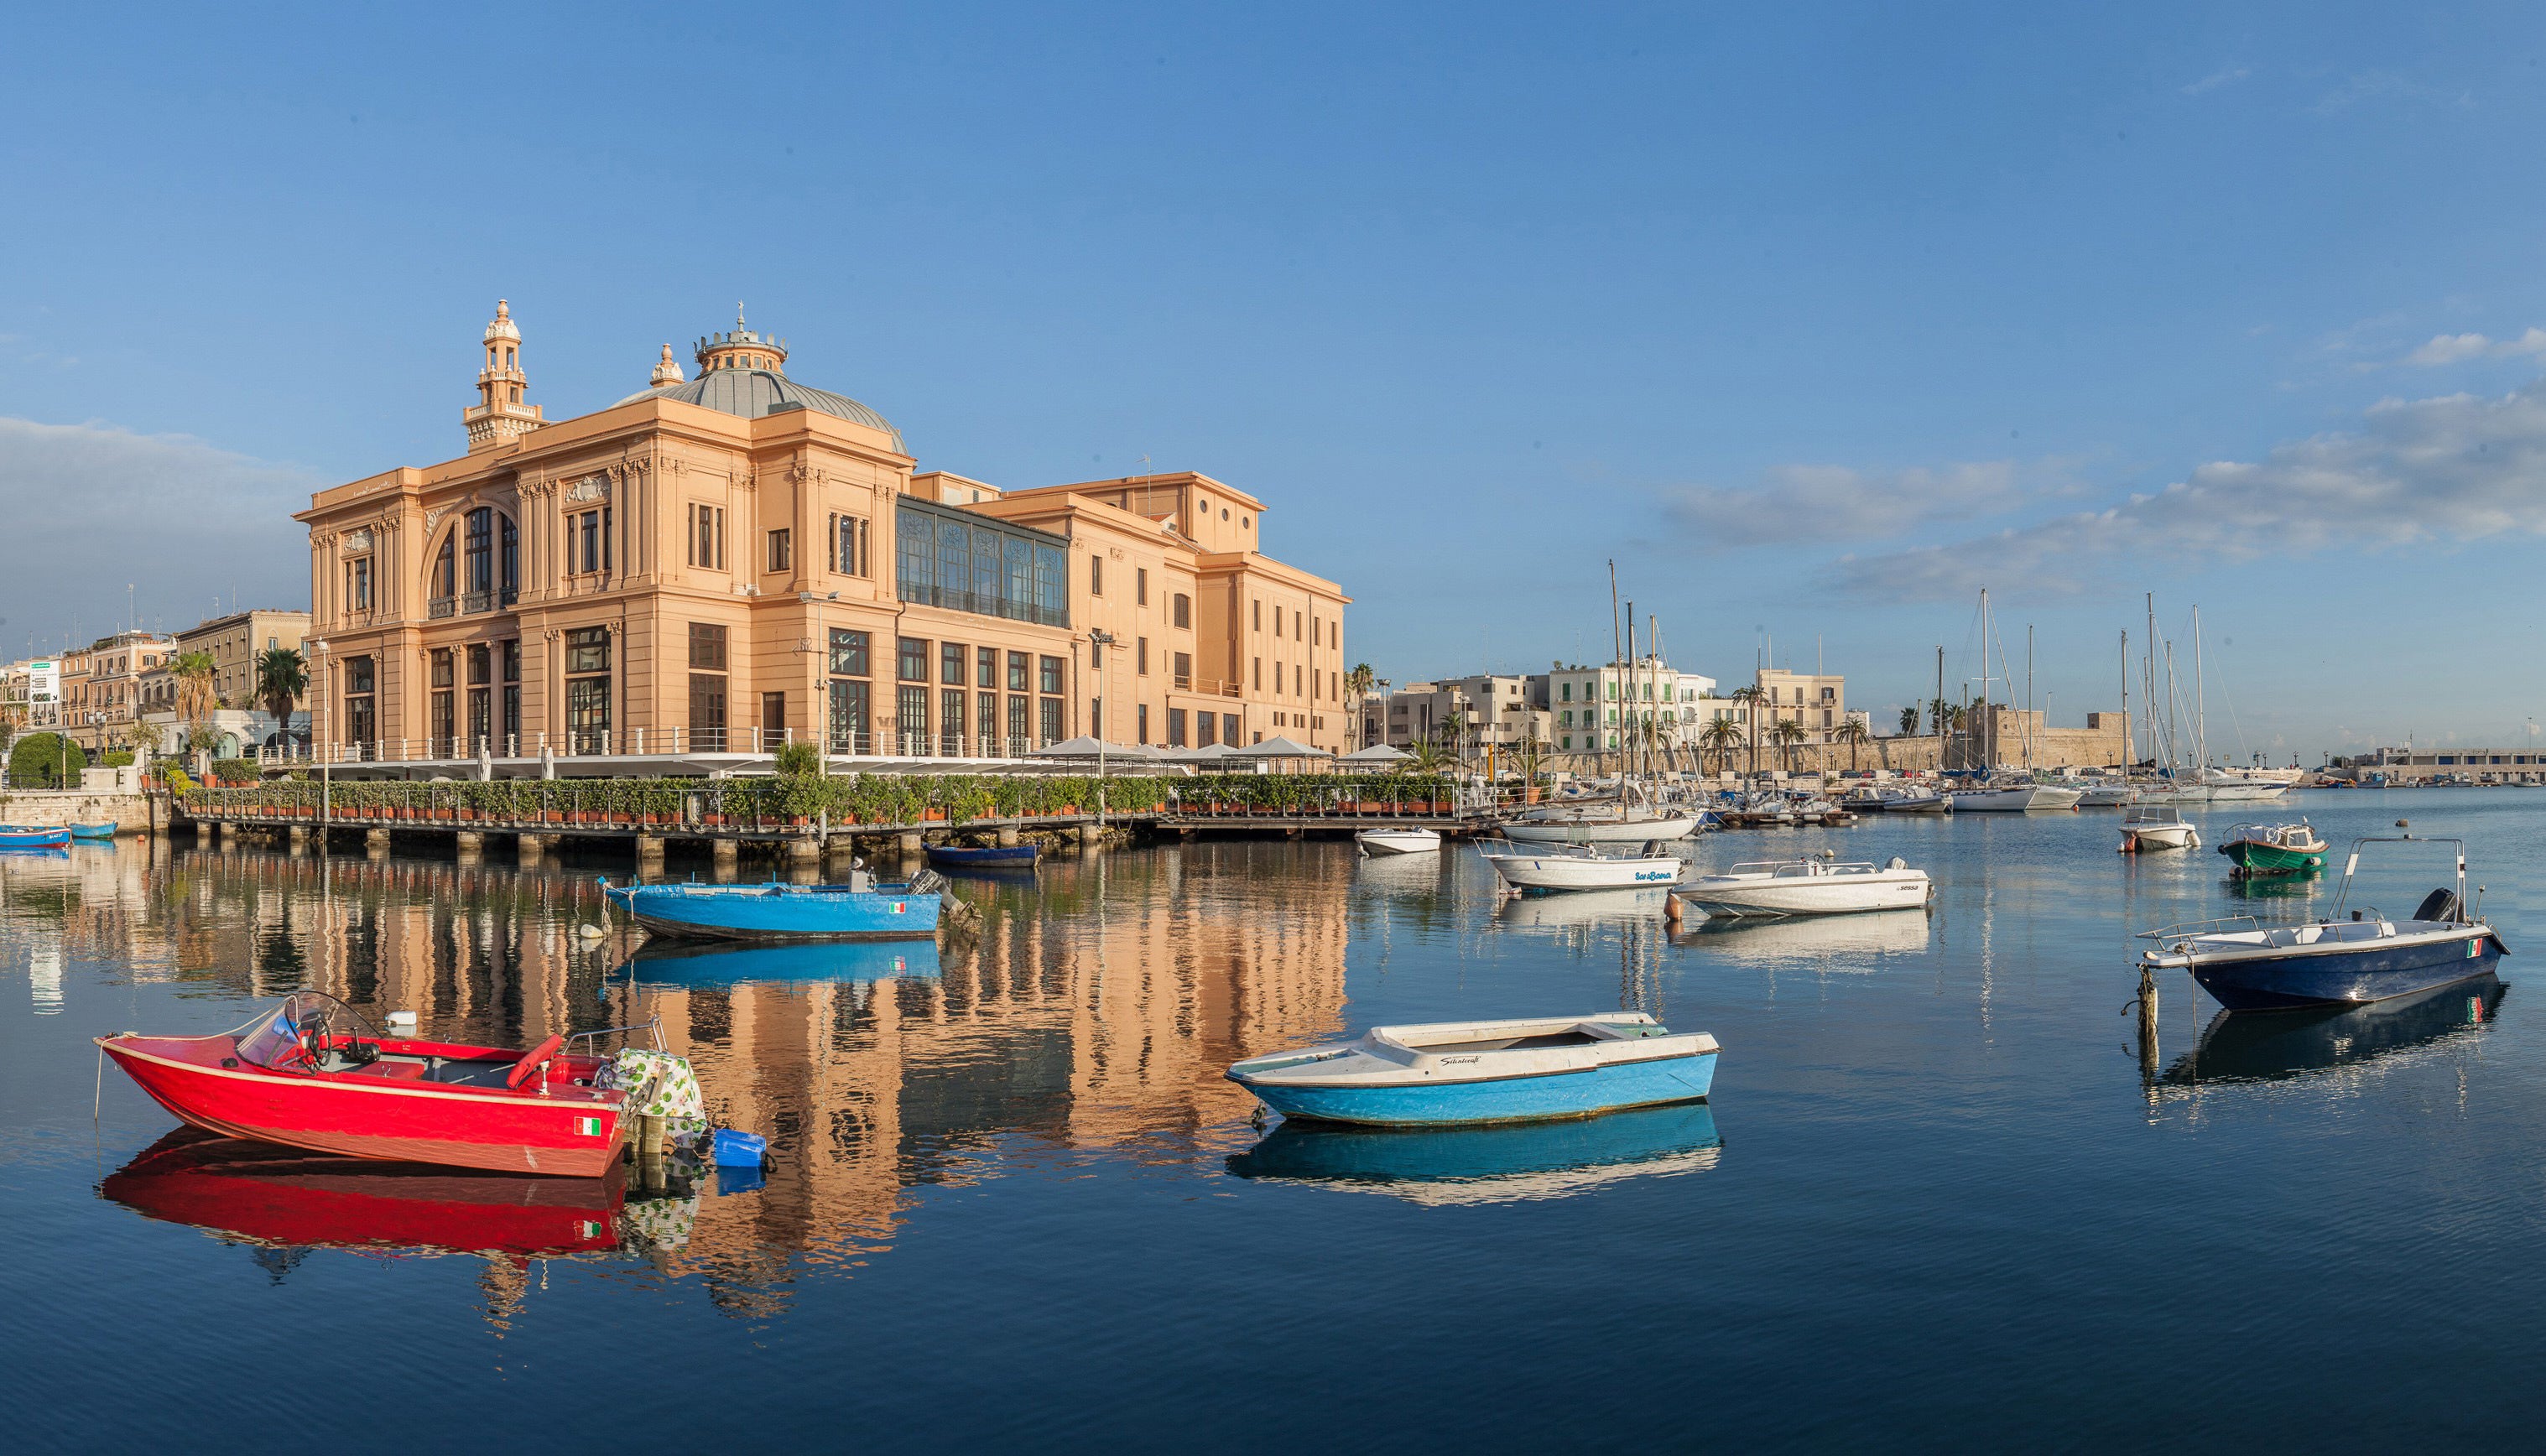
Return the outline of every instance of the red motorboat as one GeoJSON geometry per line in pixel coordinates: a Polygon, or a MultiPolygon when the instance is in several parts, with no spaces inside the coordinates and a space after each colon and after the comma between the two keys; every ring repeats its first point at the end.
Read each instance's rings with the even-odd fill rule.
{"type": "Polygon", "coordinates": [[[503,1255],[517,1260],[617,1248],[616,1217],[623,1195],[619,1180],[541,1178],[353,1160],[178,1129],[102,1182],[104,1196],[154,1219],[206,1229],[223,1237],[268,1246],[503,1255]]]}
{"type": "Polygon", "coordinates": [[[621,1155],[625,1092],[601,1084],[607,1057],[563,1054],[564,1038],[552,1035],[528,1052],[384,1037],[343,1002],[319,992],[298,991],[235,1032],[204,1037],[157,1037],[127,1033],[95,1040],[155,1100],[188,1124],[224,1136],[369,1159],[581,1177],[601,1176],[621,1155]]]}

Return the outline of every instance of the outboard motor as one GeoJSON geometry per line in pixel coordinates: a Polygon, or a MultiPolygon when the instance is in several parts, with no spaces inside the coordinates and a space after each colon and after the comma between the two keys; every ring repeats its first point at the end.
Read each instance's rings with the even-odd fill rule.
{"type": "Polygon", "coordinates": [[[2451,890],[2442,888],[2433,890],[2418,906],[2412,918],[2427,922],[2456,922],[2463,918],[2460,898],[2451,890]]]}

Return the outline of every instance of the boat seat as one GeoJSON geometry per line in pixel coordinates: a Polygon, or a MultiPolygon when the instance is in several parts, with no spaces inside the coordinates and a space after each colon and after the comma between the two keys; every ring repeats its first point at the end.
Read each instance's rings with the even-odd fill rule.
{"type": "Polygon", "coordinates": [[[444,1061],[437,1059],[427,1064],[422,1079],[443,1084],[498,1087],[506,1085],[506,1078],[517,1064],[490,1060],[444,1061]]]}
{"type": "Polygon", "coordinates": [[[427,1071],[425,1064],[415,1061],[382,1059],[359,1070],[360,1074],[367,1074],[389,1079],[421,1080],[426,1078],[427,1071]]]}
{"type": "Polygon", "coordinates": [[[503,1082],[507,1088],[518,1089],[539,1075],[542,1069],[563,1046],[563,1036],[552,1033],[541,1043],[525,1054],[509,1070],[503,1082]]]}

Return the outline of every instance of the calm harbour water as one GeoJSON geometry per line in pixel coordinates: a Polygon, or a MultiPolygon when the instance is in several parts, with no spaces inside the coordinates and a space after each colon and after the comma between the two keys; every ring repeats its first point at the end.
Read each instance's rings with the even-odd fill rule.
{"type": "MultiPolygon", "coordinates": [[[[2132,929],[2223,913],[2288,918],[2331,904],[2334,882],[2242,894],[2216,853],[2118,856],[2115,813],[1868,820],[1852,829],[1709,835],[1700,865],[1832,847],[1848,860],[1901,855],[1937,877],[1935,911],[1666,936],[1652,892],[1502,902],[1473,852],[1357,863],[1348,845],[1219,842],[1058,860],[1030,881],[962,881],[986,911],[977,948],[630,959],[631,937],[578,938],[602,912],[591,872],[80,846],[66,858],[0,857],[0,1191],[13,1255],[0,1264],[0,1426],[18,1447],[260,1449],[297,1438],[684,1450],[708,1441],[878,1448],[1270,1449],[1408,1439],[1476,1448],[2340,1449],[2526,1444],[2532,1423],[2512,1382],[2546,1335],[2546,1274],[2532,1257],[2546,1214],[2546,997],[2523,985],[2546,863],[2546,793],[2401,790],[2292,797],[2337,846],[2393,822],[2466,838],[2510,984],[2379,1018],[2225,1023],[2185,977],[2164,978],[2154,1074],[2136,1041],[2132,929]],[[428,1034],[510,1044],[657,1014],[726,1121],[771,1137],[767,1183],[651,1200],[615,1187],[589,1208],[510,1182],[376,1187],[170,1172],[170,1118],[110,1068],[94,1124],[95,1033],[227,1029],[264,997],[302,985],[421,1014],[428,1034]],[[1711,1104],[1557,1127],[1383,1137],[1255,1130],[1227,1062],[1383,1023],[1624,1007],[1717,1034],[1725,1047],[1711,1104]]],[[[2398,915],[2447,876],[2441,849],[2354,893],[2398,915]]],[[[2245,813],[2195,814],[2211,843],[2245,813]]]]}

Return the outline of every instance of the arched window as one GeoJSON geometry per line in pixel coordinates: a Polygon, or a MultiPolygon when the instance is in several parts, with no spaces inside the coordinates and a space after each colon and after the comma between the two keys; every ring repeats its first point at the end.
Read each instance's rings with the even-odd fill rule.
{"type": "Polygon", "coordinates": [[[429,576],[429,598],[440,610],[434,615],[448,615],[450,600],[456,595],[455,543],[453,537],[446,537],[437,556],[429,576]]]}

